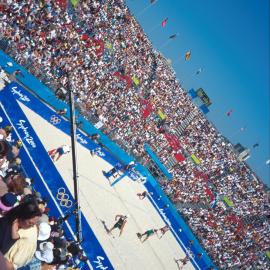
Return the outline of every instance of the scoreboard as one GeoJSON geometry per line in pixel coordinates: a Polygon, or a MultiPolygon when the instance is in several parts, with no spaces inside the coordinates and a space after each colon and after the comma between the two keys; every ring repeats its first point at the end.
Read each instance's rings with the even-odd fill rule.
{"type": "Polygon", "coordinates": [[[209,107],[212,103],[210,99],[203,89],[201,88],[199,88],[196,92],[197,95],[201,100],[204,104],[204,105],[208,107],[208,105],[209,107]]]}

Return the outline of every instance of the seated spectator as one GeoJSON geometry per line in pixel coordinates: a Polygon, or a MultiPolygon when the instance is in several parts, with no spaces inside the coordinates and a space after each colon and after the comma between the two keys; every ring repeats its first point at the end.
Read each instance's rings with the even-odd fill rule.
{"type": "Polygon", "coordinates": [[[0,128],[0,140],[6,140],[8,138],[12,131],[12,126],[8,125],[6,127],[2,128],[0,128]]]}
{"type": "Polygon", "coordinates": [[[19,204],[17,197],[17,196],[10,192],[8,192],[0,198],[0,216],[4,215],[6,213],[19,204]]]}
{"type": "MultiPolygon", "coordinates": [[[[41,215],[41,213],[35,200],[36,199],[29,199],[28,201],[24,202],[7,212],[5,216],[0,219],[0,232],[1,230],[0,239],[0,251],[5,255],[19,239],[29,239],[24,234],[30,232],[27,230],[35,226],[34,232],[35,230],[37,234],[37,229],[36,225],[41,215]]],[[[37,236],[33,238],[33,232],[31,229],[31,238],[36,246],[37,236]]],[[[28,243],[28,240],[25,241],[28,243]]],[[[21,243],[18,245],[21,246],[21,243]]]]}
{"type": "Polygon", "coordinates": [[[42,242],[39,247],[39,248],[35,253],[36,258],[43,262],[50,263],[52,263],[54,258],[53,251],[54,247],[53,243],[49,242],[42,242]]]}

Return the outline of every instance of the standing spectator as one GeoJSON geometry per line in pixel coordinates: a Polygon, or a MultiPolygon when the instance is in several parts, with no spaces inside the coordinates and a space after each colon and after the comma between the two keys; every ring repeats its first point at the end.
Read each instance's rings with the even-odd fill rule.
{"type": "Polygon", "coordinates": [[[36,225],[41,215],[41,213],[39,209],[36,201],[32,198],[16,207],[10,210],[4,217],[0,218],[0,250],[5,256],[8,261],[13,264],[14,268],[20,267],[25,265],[31,261],[36,250],[38,230],[36,225]]]}

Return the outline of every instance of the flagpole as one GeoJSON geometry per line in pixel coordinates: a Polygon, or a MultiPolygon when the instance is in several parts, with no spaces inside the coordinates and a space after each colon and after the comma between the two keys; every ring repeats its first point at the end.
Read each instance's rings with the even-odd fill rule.
{"type": "Polygon", "coordinates": [[[77,167],[76,146],[76,123],[75,118],[74,99],[73,92],[71,88],[70,81],[70,77],[68,73],[68,86],[69,98],[70,118],[70,127],[71,137],[72,155],[73,175],[74,196],[75,204],[75,209],[76,229],[76,234],[77,240],[80,244],[82,240],[81,218],[81,213],[79,201],[79,196],[78,189],[79,191],[78,185],[79,187],[78,178],[77,167]]]}

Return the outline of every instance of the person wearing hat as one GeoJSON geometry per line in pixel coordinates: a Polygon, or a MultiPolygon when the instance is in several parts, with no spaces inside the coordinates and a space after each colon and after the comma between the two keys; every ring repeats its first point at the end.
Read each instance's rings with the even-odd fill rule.
{"type": "Polygon", "coordinates": [[[38,239],[39,241],[43,241],[47,240],[50,236],[51,230],[51,226],[46,222],[42,222],[39,224],[39,228],[38,239]]]}
{"type": "Polygon", "coordinates": [[[39,251],[38,249],[35,253],[36,258],[43,262],[48,263],[54,262],[53,261],[54,257],[53,252],[54,247],[53,243],[49,242],[42,242],[39,247],[39,251]]]}
{"type": "Polygon", "coordinates": [[[3,213],[7,212],[17,205],[18,203],[17,196],[10,192],[9,192],[0,198],[0,214],[1,212],[3,213]]]}

